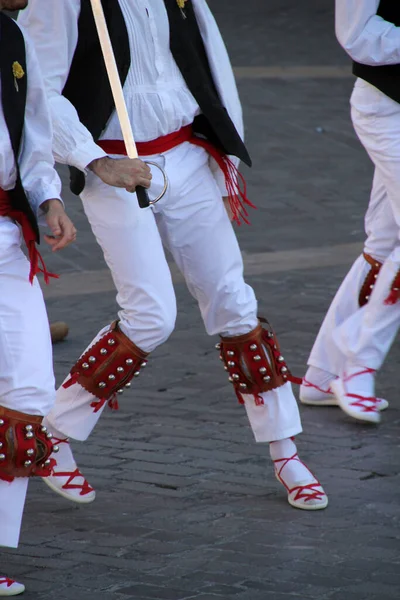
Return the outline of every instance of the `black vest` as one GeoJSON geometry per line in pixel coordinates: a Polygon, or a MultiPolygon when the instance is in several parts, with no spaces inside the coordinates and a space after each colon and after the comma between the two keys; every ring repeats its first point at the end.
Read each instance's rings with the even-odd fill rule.
{"type": "Polygon", "coordinates": [[[36,217],[30,205],[22,185],[18,165],[18,158],[20,150],[24,126],[27,91],[27,81],[28,77],[26,65],[25,44],[23,36],[19,28],[11,18],[0,12],[0,61],[1,95],[2,106],[5,120],[8,130],[17,168],[17,181],[14,189],[9,192],[13,208],[26,214],[36,233],[37,241],[39,241],[39,232],[36,217]],[[14,62],[18,62],[23,68],[25,76],[17,81],[19,87],[17,92],[12,66],[14,62]]]}
{"type": "MultiPolygon", "coordinates": [[[[205,48],[191,2],[186,5],[184,18],[176,0],[164,0],[169,19],[171,51],[189,89],[199,105],[202,114],[195,118],[194,130],[208,139],[227,154],[235,155],[250,166],[251,161],[246,148],[219,97],[212,75],[205,48]]],[[[97,142],[114,110],[114,105],[89,0],[81,0],[81,12],[78,25],[79,36],[69,76],[63,92],[77,110],[80,119],[97,142]]],[[[115,54],[121,81],[124,85],[130,66],[130,51],[128,33],[120,5],[117,0],[101,0],[115,54]]],[[[71,190],[78,195],[84,187],[84,175],[76,169],[71,168],[71,190]]]]}
{"type": "MultiPolygon", "coordinates": [[[[371,66],[353,62],[353,74],[371,84],[392,99],[400,103],[400,64],[379,66],[371,66]]],[[[381,0],[377,13],[378,16],[398,27],[400,26],[400,2],[397,0],[381,0]]]]}

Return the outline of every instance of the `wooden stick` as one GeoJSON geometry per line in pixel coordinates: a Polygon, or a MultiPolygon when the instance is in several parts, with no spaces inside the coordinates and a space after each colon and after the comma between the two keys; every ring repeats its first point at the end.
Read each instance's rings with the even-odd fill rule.
{"type": "MultiPolygon", "coordinates": [[[[122,86],[108,29],[102,5],[100,0],[91,0],[91,4],[102,51],[118,117],[128,157],[132,159],[138,158],[138,154],[127,109],[122,86]]],[[[146,189],[141,186],[137,186],[135,190],[140,208],[145,208],[149,207],[150,203],[146,189]]]]}
{"type": "Polygon", "coordinates": [[[91,3],[97,30],[109,79],[115,104],[116,110],[120,124],[127,152],[128,157],[132,159],[138,158],[137,150],[127,109],[122,86],[108,29],[102,5],[100,0],[91,0],[91,3]]]}

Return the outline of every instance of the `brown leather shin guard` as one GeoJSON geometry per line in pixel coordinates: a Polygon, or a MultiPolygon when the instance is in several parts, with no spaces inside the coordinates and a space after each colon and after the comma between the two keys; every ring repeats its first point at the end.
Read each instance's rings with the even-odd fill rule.
{"type": "Polygon", "coordinates": [[[221,352],[220,357],[225,365],[225,369],[229,374],[229,380],[233,385],[240,403],[243,403],[242,393],[253,395],[257,404],[263,404],[261,393],[277,389],[288,381],[299,383],[300,382],[291,375],[284,358],[281,354],[277,338],[270,325],[266,320],[262,319],[266,326],[265,330],[260,322],[254,330],[244,335],[232,337],[221,337],[221,343],[216,345],[221,352]]]}
{"type": "Polygon", "coordinates": [[[47,432],[47,428],[42,425],[43,416],[35,416],[13,410],[0,406],[0,479],[11,481],[16,477],[27,477],[36,476],[45,477],[50,475],[54,461],[50,459],[51,453],[58,450],[57,446],[53,446],[52,439],[52,434],[47,432]]]}
{"type": "Polygon", "coordinates": [[[129,387],[132,379],[140,374],[140,369],[146,366],[148,354],[139,349],[120,329],[116,320],[105,334],[82,355],[71,370],[71,377],[64,385],[65,389],[78,382],[82,387],[101,401],[111,400],[117,392],[122,393],[124,387],[129,387]]]}

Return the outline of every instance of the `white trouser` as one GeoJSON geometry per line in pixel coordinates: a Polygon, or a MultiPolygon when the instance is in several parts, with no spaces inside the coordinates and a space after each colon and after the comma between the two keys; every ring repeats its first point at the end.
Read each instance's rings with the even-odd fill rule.
{"type": "MultiPolygon", "coordinates": [[[[33,285],[29,283],[29,264],[20,247],[20,232],[18,227],[9,219],[0,216],[0,402],[1,406],[29,414],[45,416],[50,410],[55,400],[55,386],[52,363],[52,349],[47,316],[40,286],[35,278],[33,285]]],[[[0,546],[17,547],[18,543],[28,481],[27,478],[19,478],[10,483],[0,480],[0,546]]]]}
{"type": "Polygon", "coordinates": [[[360,309],[358,302],[360,289],[371,267],[362,256],[357,259],[339,289],[330,307],[317,337],[308,362],[310,366],[318,367],[336,375],[341,373],[346,363],[356,364],[376,369],[380,368],[388,352],[400,325],[400,302],[391,306],[384,303],[400,264],[400,105],[392,100],[364,81],[357,80],[352,97],[352,118],[355,130],[375,166],[375,170],[370,202],[365,219],[366,239],[364,251],[383,264],[368,303],[360,309]]]}
{"type": "MultiPolygon", "coordinates": [[[[257,324],[257,303],[252,289],[244,282],[242,256],[232,227],[223,204],[220,193],[208,164],[208,156],[204,149],[185,143],[163,155],[151,158],[163,167],[168,175],[170,183],[168,192],[154,208],[139,209],[136,197],[124,190],[109,187],[93,174],[89,174],[82,198],[85,211],[111,271],[117,291],[121,329],[142,350],[150,352],[167,339],[173,330],[176,317],[176,301],[170,272],[163,247],[168,248],[184,276],[189,289],[198,302],[207,333],[213,335],[235,336],[250,332],[257,324]]],[[[91,404],[93,397],[76,384],[67,389],[60,388],[57,393],[56,405],[48,418],[48,422],[65,435],[81,440],[87,439],[102,411],[94,413],[91,404]]],[[[302,430],[297,406],[289,385],[283,390],[266,394],[266,403],[272,405],[268,411],[256,411],[257,417],[250,416],[253,430],[261,431],[257,438],[263,441],[275,440],[277,435],[294,435],[302,430]],[[264,425],[260,426],[258,415],[263,419],[264,425]]],[[[162,186],[162,177],[157,169],[153,169],[152,195],[158,194],[162,186]]]]}

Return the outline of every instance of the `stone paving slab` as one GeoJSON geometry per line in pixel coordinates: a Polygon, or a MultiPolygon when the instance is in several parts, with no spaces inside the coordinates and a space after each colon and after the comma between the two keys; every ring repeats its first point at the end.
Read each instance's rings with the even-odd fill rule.
{"type": "MultiPolygon", "coordinates": [[[[304,433],[298,440],[302,454],[322,480],[330,496],[329,509],[314,514],[292,510],[274,477],[266,446],[254,444],[243,409],[237,405],[211,340],[204,332],[198,310],[181,279],[175,277],[179,314],[176,330],[166,344],[155,352],[146,372],[123,398],[118,414],[106,413],[87,444],[75,444],[76,456],[98,494],[94,504],[81,508],[55,496],[41,481],[31,481],[20,550],[2,553],[2,569],[27,583],[26,600],[190,600],[290,600],[389,600],[397,598],[400,581],[399,478],[399,405],[397,399],[399,348],[396,343],[378,381],[378,392],[392,403],[379,428],[357,425],[336,408],[316,409],[301,406],[304,433]]],[[[293,372],[302,374],[314,338],[327,307],[363,239],[362,218],[370,189],[371,167],[352,130],[347,109],[352,82],[348,75],[348,62],[333,36],[333,2],[326,0],[296,2],[292,0],[210,0],[240,74],[239,85],[244,104],[248,141],[254,160],[254,170],[247,172],[251,194],[259,207],[251,227],[237,230],[247,267],[247,278],[258,294],[261,313],[269,316],[279,334],[284,351],[293,372]],[[283,77],[285,71],[298,77],[283,77]]],[[[101,253],[91,235],[80,202],[65,193],[66,202],[80,232],[77,244],[62,255],[46,256],[50,267],[61,274],[62,293],[49,292],[47,302],[50,320],[65,319],[70,325],[70,338],[53,349],[58,383],[98,328],[115,317],[115,298],[101,253]],[[88,276],[92,286],[77,293],[88,276]]]]}

